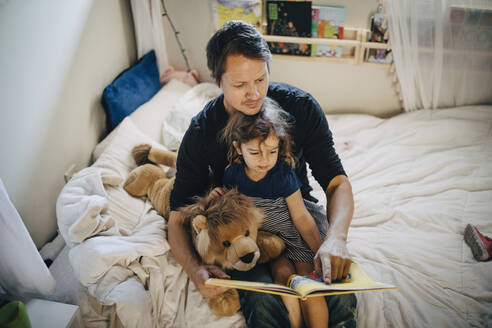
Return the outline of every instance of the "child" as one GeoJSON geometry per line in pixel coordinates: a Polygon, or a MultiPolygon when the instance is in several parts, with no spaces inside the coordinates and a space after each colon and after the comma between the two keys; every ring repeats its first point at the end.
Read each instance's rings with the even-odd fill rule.
{"type": "MultiPolygon", "coordinates": [[[[275,234],[281,237],[286,245],[285,253],[270,265],[274,282],[285,285],[290,275],[294,273],[306,275],[313,271],[313,259],[326,233],[326,217],[317,219],[325,224],[320,223],[320,230],[304,204],[300,190],[301,184],[292,168],[294,161],[291,152],[291,139],[289,133],[291,127],[289,114],[281,109],[274,100],[266,98],[258,114],[249,116],[237,111],[231,115],[222,136],[229,147],[228,157],[229,165],[224,172],[223,185],[227,188],[237,187],[240,192],[253,198],[256,205],[264,209],[266,215],[266,219],[261,229],[275,234]]],[[[325,299],[321,297],[310,298],[299,305],[297,298],[281,296],[288,310],[292,328],[304,326],[302,318],[309,327],[328,327],[328,310],[325,299]]],[[[216,188],[211,192],[216,196],[224,191],[220,188],[216,188]]]]}

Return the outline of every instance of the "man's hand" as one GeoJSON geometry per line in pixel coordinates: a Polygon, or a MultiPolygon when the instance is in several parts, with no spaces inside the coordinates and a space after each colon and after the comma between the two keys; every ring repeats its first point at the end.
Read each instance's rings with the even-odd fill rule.
{"type": "Polygon", "coordinates": [[[351,262],[348,250],[346,245],[346,241],[342,238],[332,237],[328,236],[317,251],[314,260],[315,270],[319,275],[323,277],[323,281],[329,285],[333,281],[340,280],[347,277],[350,267],[351,262]]]}
{"type": "Polygon", "coordinates": [[[230,279],[230,277],[222,271],[219,267],[212,265],[206,265],[202,266],[199,266],[197,271],[193,274],[192,280],[195,285],[202,296],[209,298],[223,293],[230,288],[215,286],[211,286],[205,285],[206,279],[213,278],[230,279]]]}

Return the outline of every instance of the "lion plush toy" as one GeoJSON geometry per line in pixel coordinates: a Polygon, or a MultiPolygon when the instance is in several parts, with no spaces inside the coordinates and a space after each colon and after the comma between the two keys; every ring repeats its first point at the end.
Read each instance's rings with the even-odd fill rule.
{"type": "MultiPolygon", "coordinates": [[[[223,196],[212,198],[207,196],[199,198],[196,203],[182,208],[184,223],[189,227],[194,247],[204,263],[218,265],[224,269],[234,269],[242,271],[248,271],[258,263],[263,263],[279,256],[284,248],[284,243],[279,237],[264,231],[258,231],[264,220],[264,212],[255,206],[251,198],[239,193],[235,188],[225,192],[223,196]]],[[[209,306],[214,314],[218,316],[231,316],[239,310],[240,306],[237,290],[231,289],[224,293],[208,299],[209,306]]]]}
{"type": "MultiPolygon", "coordinates": [[[[227,190],[221,197],[197,197],[195,203],[181,208],[183,224],[188,227],[194,247],[204,264],[217,265],[224,269],[234,269],[242,271],[248,271],[257,263],[263,263],[279,256],[285,247],[284,243],[279,237],[264,231],[259,231],[264,219],[264,212],[255,206],[251,198],[241,194],[235,189],[227,190]]],[[[124,184],[124,189],[132,195],[138,197],[145,196],[149,198],[157,212],[168,220],[169,214],[169,198],[174,182],[174,178],[168,178],[162,169],[157,165],[151,163],[161,164],[174,168],[176,161],[176,154],[146,145],[139,145],[132,150],[132,154],[139,166],[131,172],[124,184]]],[[[218,316],[231,316],[239,310],[240,306],[238,293],[234,288],[222,294],[207,300],[209,306],[214,314],[218,316]]]]}

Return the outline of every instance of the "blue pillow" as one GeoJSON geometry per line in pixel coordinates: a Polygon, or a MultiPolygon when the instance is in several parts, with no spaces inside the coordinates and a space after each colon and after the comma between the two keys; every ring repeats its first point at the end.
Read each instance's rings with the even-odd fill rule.
{"type": "Polygon", "coordinates": [[[123,72],[109,85],[104,89],[102,102],[108,114],[108,129],[112,130],[127,116],[140,106],[151,98],[159,91],[161,87],[159,79],[159,73],[154,50],[151,51],[145,55],[133,66],[123,72]]]}

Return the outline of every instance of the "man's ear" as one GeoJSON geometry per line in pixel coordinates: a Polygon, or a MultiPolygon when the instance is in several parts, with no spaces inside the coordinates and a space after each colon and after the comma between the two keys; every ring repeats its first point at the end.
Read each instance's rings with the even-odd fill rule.
{"type": "Polygon", "coordinates": [[[207,227],[207,221],[205,216],[201,215],[196,215],[192,220],[192,226],[196,233],[199,234],[201,230],[206,229],[207,227]]]}
{"type": "Polygon", "coordinates": [[[239,155],[243,155],[242,154],[240,146],[237,141],[233,141],[232,146],[233,144],[233,146],[236,150],[236,151],[239,155]]]}

